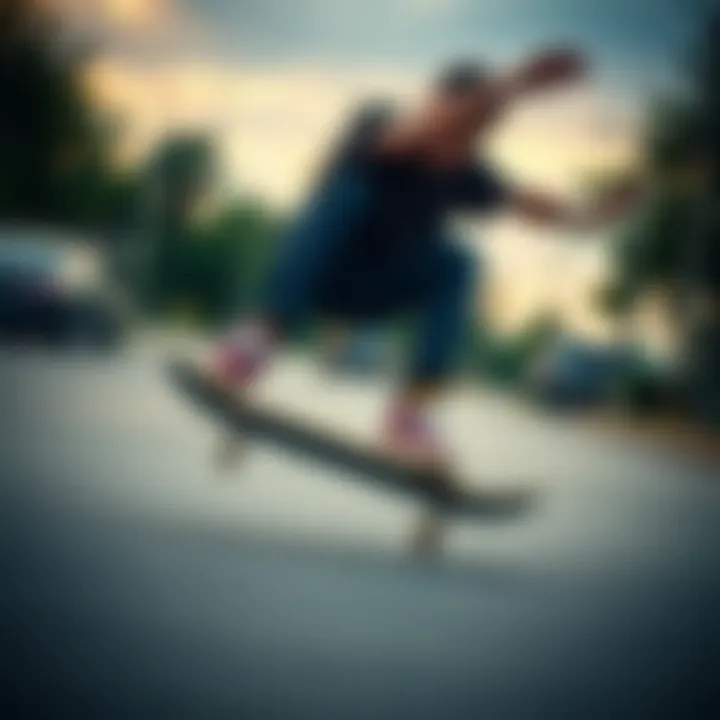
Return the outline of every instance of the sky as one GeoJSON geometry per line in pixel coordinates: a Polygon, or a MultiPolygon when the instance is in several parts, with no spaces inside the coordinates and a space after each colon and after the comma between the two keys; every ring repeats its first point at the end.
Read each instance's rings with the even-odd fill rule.
{"type": "MultiPolygon", "coordinates": [[[[167,130],[198,127],[213,133],[222,154],[226,187],[256,193],[282,208],[297,204],[329,138],[341,125],[343,117],[361,98],[389,95],[412,101],[438,66],[456,58],[479,58],[501,69],[544,45],[573,44],[585,50],[593,61],[593,75],[579,88],[515,110],[490,145],[492,160],[517,181],[571,193],[582,179],[602,170],[626,167],[636,156],[637,140],[650,97],[678,83],[678,69],[697,26],[696,0],[57,0],[71,31],[98,39],[99,53],[87,79],[100,103],[126,120],[124,153],[131,159],[147,151],[167,130]]],[[[604,271],[603,254],[596,244],[575,243],[551,233],[541,233],[503,218],[489,225],[473,222],[466,226],[467,236],[492,260],[494,284],[503,298],[494,300],[510,324],[520,322],[543,303],[560,306],[571,324],[588,329],[596,320],[586,306],[590,287],[604,271]],[[586,302],[567,301],[575,293],[586,298],[586,302]]]]}

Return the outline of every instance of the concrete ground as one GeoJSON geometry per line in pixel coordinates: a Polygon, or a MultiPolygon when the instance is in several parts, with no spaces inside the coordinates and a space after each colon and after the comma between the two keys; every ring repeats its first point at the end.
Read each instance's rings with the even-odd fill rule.
{"type": "MultiPolygon", "coordinates": [[[[407,555],[407,539],[420,511],[419,505],[295,456],[256,448],[238,472],[218,478],[208,461],[216,432],[168,389],[161,372],[162,349],[142,346],[114,361],[7,350],[0,353],[0,600],[2,718],[491,718],[717,718],[720,487],[717,467],[597,433],[571,420],[535,414],[493,395],[458,389],[441,413],[463,470],[472,481],[499,483],[528,477],[542,489],[544,501],[532,517],[502,525],[453,524],[443,563],[425,564],[407,555]]],[[[326,381],[305,362],[286,359],[260,390],[269,399],[360,436],[371,432],[387,390],[374,381],[326,381]]]]}

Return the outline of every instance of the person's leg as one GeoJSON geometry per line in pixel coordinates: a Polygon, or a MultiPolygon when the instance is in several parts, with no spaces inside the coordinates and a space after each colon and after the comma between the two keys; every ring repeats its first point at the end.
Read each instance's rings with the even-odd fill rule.
{"type": "Polygon", "coordinates": [[[369,198],[369,189],[361,177],[348,174],[337,178],[318,196],[311,202],[294,222],[284,238],[272,268],[257,312],[237,328],[215,353],[212,366],[218,377],[233,385],[244,385],[253,380],[264,367],[273,350],[287,333],[309,317],[316,308],[320,287],[352,244],[353,230],[366,212],[369,198]]]}
{"type": "Polygon", "coordinates": [[[365,262],[356,262],[351,270],[342,274],[341,281],[333,281],[323,292],[322,309],[338,317],[348,317],[353,321],[370,317],[376,318],[406,312],[417,317],[416,335],[406,378],[391,406],[384,438],[399,454],[423,461],[445,461],[445,453],[428,422],[427,412],[430,401],[453,371],[455,360],[466,328],[474,294],[475,278],[475,262],[471,254],[444,238],[433,238],[365,262]]]}
{"type": "Polygon", "coordinates": [[[337,267],[351,248],[354,237],[353,231],[367,212],[370,191],[363,177],[348,173],[335,179],[315,201],[310,203],[298,219],[294,222],[283,243],[273,266],[261,305],[261,314],[269,319],[283,331],[288,331],[307,319],[316,310],[321,286],[337,267]]]}
{"type": "Polygon", "coordinates": [[[440,465],[449,465],[448,451],[432,424],[431,417],[432,404],[454,370],[464,334],[468,327],[474,294],[476,272],[474,258],[464,250],[448,243],[431,248],[421,260],[431,272],[429,277],[421,272],[424,282],[416,302],[417,328],[406,377],[390,407],[385,430],[387,441],[402,456],[422,462],[440,465]]]}
{"type": "Polygon", "coordinates": [[[416,316],[418,327],[405,385],[407,392],[421,394],[441,385],[452,372],[457,353],[467,326],[476,284],[477,264],[473,255],[449,239],[438,238],[425,241],[379,257],[355,257],[346,269],[333,276],[322,286],[319,307],[322,312],[336,318],[349,318],[355,321],[407,313],[416,316]]]}
{"type": "Polygon", "coordinates": [[[452,373],[469,323],[469,316],[472,310],[478,273],[477,264],[471,253],[451,243],[446,243],[429,254],[426,260],[433,271],[433,275],[426,285],[424,295],[418,308],[418,325],[413,354],[409,366],[404,392],[409,396],[422,400],[433,395],[442,386],[452,373]]]}

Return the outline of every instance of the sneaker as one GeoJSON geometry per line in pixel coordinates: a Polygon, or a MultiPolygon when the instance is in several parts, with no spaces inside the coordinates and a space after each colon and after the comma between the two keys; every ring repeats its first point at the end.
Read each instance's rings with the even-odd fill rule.
{"type": "Polygon", "coordinates": [[[267,365],[273,349],[273,344],[269,334],[263,328],[253,325],[249,325],[241,328],[215,348],[211,355],[208,370],[214,380],[226,387],[234,389],[243,389],[251,385],[262,373],[267,365]]]}
{"type": "Polygon", "coordinates": [[[447,468],[447,452],[427,413],[423,408],[413,404],[400,402],[392,408],[387,419],[385,431],[385,442],[392,454],[410,463],[433,468],[447,468]]]}

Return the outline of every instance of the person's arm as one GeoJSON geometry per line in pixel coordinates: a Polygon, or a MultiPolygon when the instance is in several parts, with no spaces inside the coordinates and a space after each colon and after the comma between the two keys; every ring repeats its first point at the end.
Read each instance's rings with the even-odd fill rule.
{"type": "MultiPolygon", "coordinates": [[[[618,219],[629,213],[637,204],[642,192],[642,186],[640,180],[630,180],[618,184],[594,202],[583,206],[565,201],[544,192],[526,189],[512,192],[510,196],[510,204],[517,214],[531,221],[549,224],[562,225],[578,230],[591,230],[618,219]]],[[[506,104],[523,96],[581,79],[588,73],[588,63],[583,53],[570,49],[552,49],[534,55],[520,65],[507,77],[502,85],[506,104]]]]}
{"type": "Polygon", "coordinates": [[[587,76],[589,69],[588,59],[581,51],[570,48],[552,48],[532,54],[507,75],[504,81],[507,95],[514,96],[549,90],[582,80],[587,76]]]}
{"type": "Polygon", "coordinates": [[[621,219],[635,208],[641,196],[641,186],[636,182],[622,184],[608,192],[605,196],[590,204],[584,206],[567,202],[545,193],[533,190],[520,190],[512,193],[509,205],[517,215],[527,220],[539,223],[564,226],[571,230],[586,231],[597,229],[608,223],[621,219]]]}
{"type": "Polygon", "coordinates": [[[565,48],[555,48],[536,53],[507,73],[499,73],[494,79],[479,87],[468,113],[468,108],[450,111],[441,105],[431,106],[430,111],[403,118],[399,118],[385,126],[374,142],[373,150],[376,154],[390,156],[411,153],[423,144],[428,137],[450,127],[469,122],[474,127],[478,117],[498,116],[508,107],[529,94],[545,91],[577,81],[585,76],[587,69],[586,57],[577,51],[565,48]],[[456,112],[461,112],[462,117],[456,116],[456,112]]]}
{"type": "Polygon", "coordinates": [[[579,80],[586,75],[587,65],[585,57],[577,51],[565,48],[555,48],[536,53],[507,73],[501,74],[479,87],[469,106],[461,107],[448,107],[441,103],[431,104],[427,110],[404,118],[399,117],[388,123],[373,140],[372,153],[378,156],[398,156],[411,153],[423,146],[427,138],[442,132],[467,131],[468,122],[474,133],[479,118],[497,117],[507,108],[526,95],[547,90],[579,80]]]}
{"type": "Polygon", "coordinates": [[[497,77],[485,91],[488,95],[486,104],[491,104],[498,114],[530,95],[544,92],[567,86],[585,79],[589,71],[589,63],[587,58],[582,52],[569,48],[550,48],[535,53],[508,72],[497,77]]]}

